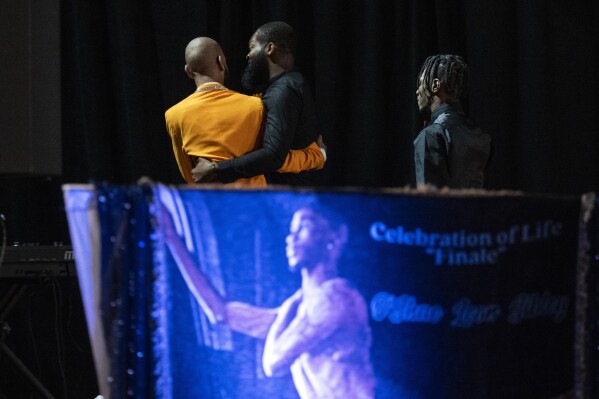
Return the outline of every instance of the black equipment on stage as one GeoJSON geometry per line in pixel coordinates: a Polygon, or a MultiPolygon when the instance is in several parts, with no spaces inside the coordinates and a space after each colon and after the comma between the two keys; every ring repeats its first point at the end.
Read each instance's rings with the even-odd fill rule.
{"type": "Polygon", "coordinates": [[[28,245],[16,245],[4,248],[4,256],[0,265],[0,280],[11,281],[0,294],[0,356],[5,356],[14,366],[44,398],[49,399],[55,398],[27,366],[7,345],[5,341],[7,335],[11,332],[11,328],[6,321],[8,316],[13,308],[29,288],[40,283],[47,282],[57,284],[56,278],[75,277],[74,255],[71,246],[61,245],[28,245]]]}
{"type": "Polygon", "coordinates": [[[21,245],[6,247],[3,261],[0,265],[0,279],[5,278],[9,278],[26,279],[44,277],[71,277],[75,276],[74,254],[71,246],[65,245],[21,245]]]}

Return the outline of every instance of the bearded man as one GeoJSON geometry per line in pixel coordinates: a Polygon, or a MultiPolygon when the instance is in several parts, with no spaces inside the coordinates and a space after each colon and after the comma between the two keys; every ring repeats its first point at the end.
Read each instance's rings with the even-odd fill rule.
{"type": "Polygon", "coordinates": [[[248,65],[242,76],[242,85],[254,93],[263,93],[263,101],[267,114],[265,123],[264,142],[261,148],[240,157],[216,163],[200,158],[192,173],[195,181],[211,180],[215,178],[219,181],[226,183],[239,179],[265,174],[269,184],[278,184],[312,186],[319,184],[319,171],[306,171],[299,173],[275,173],[283,164],[290,150],[302,149],[317,140],[326,158],[325,146],[319,138],[318,125],[316,115],[316,107],[308,85],[303,76],[295,67],[296,38],[293,28],[284,22],[275,21],[259,26],[249,41],[248,65]]]}
{"type": "MultiPolygon", "coordinates": [[[[193,93],[167,110],[165,114],[167,129],[172,141],[174,154],[181,173],[187,183],[194,184],[192,169],[195,165],[195,160],[200,157],[216,162],[240,156],[259,148],[262,142],[263,108],[262,101],[256,97],[243,95],[224,87],[228,69],[225,55],[220,45],[213,39],[206,37],[199,37],[192,40],[187,46],[185,52],[185,72],[190,79],[194,80],[196,88],[193,93]]],[[[304,150],[290,150],[280,172],[293,173],[320,168],[324,165],[326,153],[314,142],[304,150]]],[[[262,174],[246,179],[242,178],[228,184],[227,188],[244,187],[262,188],[266,186],[265,178],[262,174]]]]}

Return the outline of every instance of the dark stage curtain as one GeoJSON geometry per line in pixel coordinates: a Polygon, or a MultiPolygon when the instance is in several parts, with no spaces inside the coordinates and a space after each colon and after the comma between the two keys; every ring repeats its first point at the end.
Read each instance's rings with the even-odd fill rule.
{"type": "Polygon", "coordinates": [[[470,116],[489,130],[494,138],[496,154],[491,171],[490,187],[549,192],[581,192],[595,189],[599,181],[597,155],[599,140],[592,115],[597,105],[594,73],[598,66],[593,30],[597,6],[577,6],[575,2],[547,1],[515,2],[493,1],[262,1],[165,1],[138,2],[63,2],[63,55],[65,176],[75,180],[102,179],[131,182],[144,175],[166,182],[181,182],[164,127],[163,112],[193,91],[193,82],[183,74],[183,50],[190,39],[204,34],[219,40],[228,58],[231,75],[230,87],[242,91],[238,80],[245,63],[248,41],[256,27],[270,20],[285,20],[297,29],[300,42],[298,63],[313,85],[322,131],[330,150],[327,183],[334,186],[401,186],[412,183],[412,141],[423,123],[415,102],[416,76],[425,57],[438,52],[463,54],[471,68],[471,87],[468,105],[470,116]]]}
{"type": "MultiPolygon", "coordinates": [[[[426,0],[398,1],[294,0],[248,1],[187,0],[173,1],[61,1],[63,175],[41,185],[26,178],[2,179],[0,209],[19,210],[7,224],[15,240],[27,241],[35,228],[20,228],[29,217],[34,225],[35,213],[56,214],[54,199],[26,211],[21,204],[25,185],[27,195],[60,198],[60,184],[67,182],[107,181],[126,184],[144,176],[167,183],[182,183],[164,124],[163,111],[192,92],[194,83],[183,74],[183,50],[190,39],[204,34],[219,40],[227,56],[230,70],[230,88],[242,91],[238,78],[246,64],[247,43],[255,28],[271,20],[285,20],[296,28],[300,41],[297,63],[311,82],[319,111],[321,131],[330,150],[324,179],[329,186],[391,187],[413,184],[412,143],[426,116],[418,112],[415,93],[417,73],[426,56],[436,53],[455,53],[463,55],[471,67],[471,90],[465,106],[471,117],[492,133],[496,151],[490,171],[488,188],[551,193],[581,193],[599,188],[599,139],[594,116],[599,65],[596,45],[598,6],[596,2],[570,1],[440,1],[426,0]]],[[[67,240],[62,230],[51,239],[67,240]]]]}

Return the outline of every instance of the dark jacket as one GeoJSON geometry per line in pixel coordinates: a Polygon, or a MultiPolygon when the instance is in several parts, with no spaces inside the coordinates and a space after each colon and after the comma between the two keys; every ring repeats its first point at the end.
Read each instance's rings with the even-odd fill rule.
{"type": "Polygon", "coordinates": [[[447,186],[451,188],[483,188],[485,171],[491,155],[491,137],[483,131],[467,118],[458,102],[452,102],[443,104],[433,111],[431,118],[432,122],[421,131],[414,142],[414,154],[416,177],[416,184],[430,184],[440,187],[447,186]]]}

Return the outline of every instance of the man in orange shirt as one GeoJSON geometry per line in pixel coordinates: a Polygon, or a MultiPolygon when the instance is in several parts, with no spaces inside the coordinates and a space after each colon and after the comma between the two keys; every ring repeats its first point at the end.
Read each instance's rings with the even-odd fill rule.
{"type": "MultiPolygon", "coordinates": [[[[220,45],[211,38],[199,37],[189,43],[185,51],[185,72],[195,83],[197,87],[195,92],[166,111],[165,116],[167,128],[172,140],[174,153],[181,173],[187,183],[194,183],[191,171],[198,157],[206,158],[214,162],[235,158],[259,148],[262,143],[262,123],[264,111],[261,99],[257,97],[247,96],[228,89],[223,85],[227,70],[226,59],[220,45]]],[[[321,169],[325,163],[326,152],[314,142],[302,150],[290,151],[280,172],[297,173],[303,170],[321,169]]],[[[263,175],[236,180],[229,186],[266,187],[266,181],[263,175]]]]}

